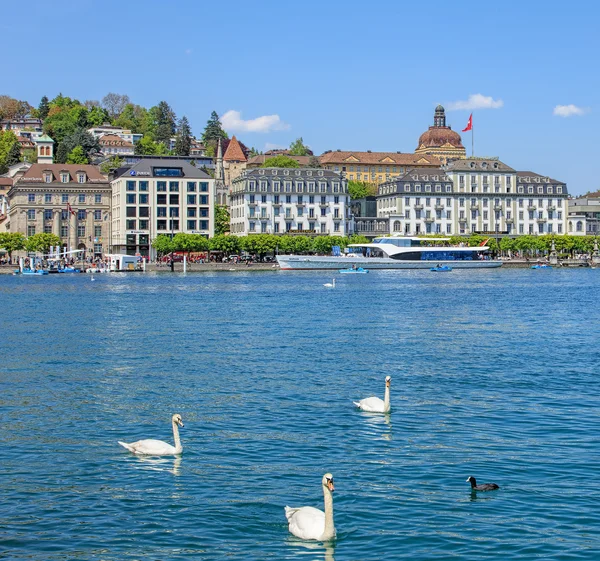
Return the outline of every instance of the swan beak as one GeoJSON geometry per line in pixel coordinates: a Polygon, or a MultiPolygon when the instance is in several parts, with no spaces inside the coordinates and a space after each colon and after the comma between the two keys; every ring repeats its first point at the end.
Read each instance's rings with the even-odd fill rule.
{"type": "Polygon", "coordinates": [[[178,425],[183,428],[184,427],[184,423],[180,420],[179,422],[178,420],[178,425]]]}
{"type": "Polygon", "coordinates": [[[330,491],[332,492],[336,489],[334,489],[334,485],[333,480],[328,480],[327,482],[327,486],[330,491]]]}

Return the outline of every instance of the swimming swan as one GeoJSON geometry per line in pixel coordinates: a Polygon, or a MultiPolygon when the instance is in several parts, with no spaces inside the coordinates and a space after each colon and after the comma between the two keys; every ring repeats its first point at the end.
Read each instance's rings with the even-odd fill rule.
{"type": "Polygon", "coordinates": [[[358,402],[353,402],[355,406],[365,412],[388,413],[390,412],[390,395],[391,377],[386,375],[385,382],[386,386],[385,388],[384,401],[377,397],[371,397],[363,399],[358,402]]]}
{"type": "Polygon", "coordinates": [[[184,425],[182,421],[181,415],[175,413],[172,417],[172,423],[175,445],[174,447],[167,443],[159,440],[149,439],[140,440],[129,444],[118,440],[119,444],[134,454],[159,456],[166,455],[176,455],[182,453],[182,446],[180,440],[178,426],[183,427],[184,425]]]}
{"type": "Polygon", "coordinates": [[[327,283],[323,284],[324,287],[329,288],[335,288],[335,279],[336,278],[332,279],[332,283],[327,283]]]}
{"type": "Polygon", "coordinates": [[[312,507],[308,507],[292,508],[285,505],[285,515],[289,524],[289,531],[294,535],[302,539],[325,541],[335,538],[335,531],[333,515],[333,500],[332,493],[334,490],[334,483],[332,474],[326,473],[322,479],[322,485],[324,497],[324,504],[325,512],[312,507]]]}

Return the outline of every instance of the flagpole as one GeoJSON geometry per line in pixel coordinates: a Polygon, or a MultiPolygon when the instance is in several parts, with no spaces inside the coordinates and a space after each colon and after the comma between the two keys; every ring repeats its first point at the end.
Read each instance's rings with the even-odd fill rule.
{"type": "Polygon", "coordinates": [[[472,157],[474,157],[474,129],[471,120],[471,124],[472,140],[472,157]]]}

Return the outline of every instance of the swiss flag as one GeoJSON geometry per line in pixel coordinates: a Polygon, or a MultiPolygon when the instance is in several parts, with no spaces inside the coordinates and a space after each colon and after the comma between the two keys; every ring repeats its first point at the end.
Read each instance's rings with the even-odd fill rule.
{"type": "Polygon", "coordinates": [[[69,203],[67,203],[67,208],[68,212],[69,212],[73,215],[75,215],[75,211],[74,211],[69,203]]]}
{"type": "Polygon", "coordinates": [[[472,130],[472,113],[469,118],[468,122],[465,129],[462,130],[462,132],[466,132],[472,130]]]}

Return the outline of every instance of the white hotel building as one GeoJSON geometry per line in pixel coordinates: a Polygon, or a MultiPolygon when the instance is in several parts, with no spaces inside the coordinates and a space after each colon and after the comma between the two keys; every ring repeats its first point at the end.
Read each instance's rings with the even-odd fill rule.
{"type": "Polygon", "coordinates": [[[414,170],[401,177],[380,185],[377,200],[377,217],[390,217],[390,232],[411,235],[436,233],[448,235],[497,232],[509,235],[566,233],[568,191],[564,183],[530,172],[517,172],[496,158],[470,158],[451,161],[439,170],[414,170]]]}
{"type": "Polygon", "coordinates": [[[210,237],[214,236],[214,179],[204,172],[190,165],[187,161],[175,158],[140,159],[133,166],[117,169],[111,181],[112,193],[112,249],[114,253],[139,254],[153,259],[156,255],[151,246],[152,240],[161,234],[191,233],[210,237]]]}
{"type": "Polygon", "coordinates": [[[343,236],[350,234],[349,205],[349,197],[346,179],[338,173],[318,168],[259,168],[245,170],[242,175],[232,182],[230,206],[231,226],[231,233],[235,235],[244,235],[256,233],[282,234],[292,232],[300,232],[308,234],[335,235],[343,236]]]}

